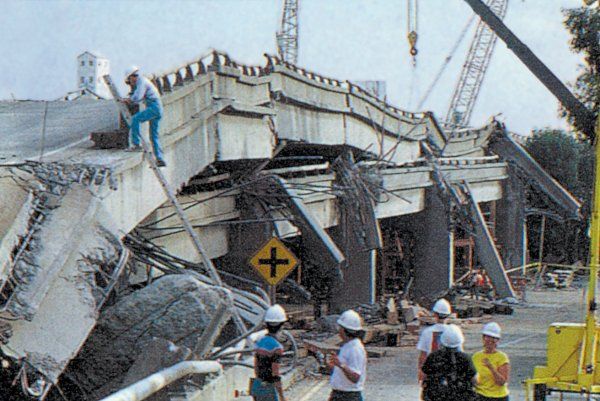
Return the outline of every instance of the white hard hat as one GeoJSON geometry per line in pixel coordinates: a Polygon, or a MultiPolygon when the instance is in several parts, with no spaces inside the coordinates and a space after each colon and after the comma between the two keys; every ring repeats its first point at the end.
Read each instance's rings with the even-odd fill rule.
{"type": "Polygon", "coordinates": [[[124,74],[126,79],[130,77],[131,75],[136,74],[136,75],[139,74],[139,67],[135,66],[131,66],[126,69],[124,74]]]}
{"type": "Polygon", "coordinates": [[[440,341],[442,345],[448,348],[457,348],[461,346],[464,342],[464,337],[462,331],[457,325],[451,324],[445,327],[443,332],[440,338],[440,341]]]}
{"type": "Polygon", "coordinates": [[[286,311],[280,305],[276,304],[268,308],[265,314],[264,321],[267,323],[283,323],[287,321],[286,311]]]}
{"type": "Polygon", "coordinates": [[[482,334],[487,336],[499,339],[501,338],[501,329],[498,323],[494,322],[490,322],[485,325],[482,329],[482,334]]]}
{"type": "Polygon", "coordinates": [[[358,313],[353,310],[347,310],[341,314],[337,321],[337,324],[346,329],[354,331],[358,331],[362,330],[362,320],[358,313]]]}
{"type": "Polygon", "coordinates": [[[433,312],[438,314],[441,315],[450,315],[452,312],[450,303],[445,299],[441,299],[437,300],[432,309],[433,312]]]}

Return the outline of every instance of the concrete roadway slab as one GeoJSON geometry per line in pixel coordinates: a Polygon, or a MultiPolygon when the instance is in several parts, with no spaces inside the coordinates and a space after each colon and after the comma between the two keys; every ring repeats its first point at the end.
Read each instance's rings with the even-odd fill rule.
{"type": "MultiPolygon", "coordinates": [[[[511,393],[511,401],[526,400],[521,382],[533,373],[533,366],[545,363],[546,353],[546,332],[549,325],[554,322],[581,322],[583,318],[583,291],[579,289],[549,290],[528,293],[529,306],[518,306],[512,316],[495,315],[494,319],[500,323],[503,329],[503,339],[500,348],[508,354],[511,360],[511,377],[509,386],[511,393]]],[[[414,347],[408,348],[386,348],[389,352],[385,357],[369,360],[368,375],[364,397],[365,401],[412,401],[419,400],[420,389],[416,379],[416,368],[417,352],[414,347]]],[[[327,401],[330,390],[326,376],[306,379],[292,387],[286,394],[287,400],[302,401],[327,401]]],[[[482,325],[474,324],[464,328],[466,338],[465,349],[470,354],[481,349],[481,337],[480,332],[482,325]]],[[[565,400],[583,399],[580,396],[564,396],[565,400]]],[[[559,400],[558,395],[553,395],[547,400],[559,400]]]]}
{"type": "Polygon", "coordinates": [[[75,145],[87,140],[91,132],[112,130],[118,128],[118,112],[114,100],[79,99],[74,101],[0,101],[0,164],[11,163],[17,163],[26,159],[38,159],[41,153],[47,155],[60,149],[75,145]],[[47,107],[44,133],[44,116],[47,107]]]}

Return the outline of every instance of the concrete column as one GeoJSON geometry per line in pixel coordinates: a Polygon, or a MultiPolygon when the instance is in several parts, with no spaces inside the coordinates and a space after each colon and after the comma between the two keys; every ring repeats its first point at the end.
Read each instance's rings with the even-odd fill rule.
{"type": "Polygon", "coordinates": [[[522,183],[512,171],[507,179],[505,180],[503,186],[503,196],[501,200],[497,201],[497,208],[496,229],[495,233],[505,268],[508,269],[522,265],[523,261],[526,228],[525,207],[526,202],[525,195],[525,189],[522,183]]]}
{"type": "Polygon", "coordinates": [[[351,235],[353,231],[351,227],[344,229],[344,225],[340,225],[331,230],[331,235],[335,242],[339,245],[346,258],[346,264],[343,269],[343,282],[340,282],[332,292],[332,298],[330,302],[330,308],[332,312],[340,312],[359,303],[371,303],[375,301],[375,295],[376,283],[375,279],[376,259],[376,250],[366,249],[355,240],[353,235],[351,235]]]}
{"type": "Polygon", "coordinates": [[[453,251],[454,245],[454,237],[448,226],[448,218],[445,205],[436,192],[436,187],[427,190],[426,199],[426,208],[414,217],[413,226],[416,237],[415,250],[415,276],[413,293],[416,299],[423,297],[429,298],[436,297],[451,286],[454,263],[453,251]]]}
{"type": "MultiPolygon", "coordinates": [[[[273,236],[274,228],[272,223],[268,222],[263,223],[241,224],[231,226],[229,230],[229,253],[221,259],[220,267],[225,270],[230,272],[256,281],[262,283],[263,281],[249,263],[249,259],[273,236]]],[[[264,211],[257,202],[249,198],[239,198],[238,203],[241,220],[247,220],[257,219],[264,215],[264,211]]]]}

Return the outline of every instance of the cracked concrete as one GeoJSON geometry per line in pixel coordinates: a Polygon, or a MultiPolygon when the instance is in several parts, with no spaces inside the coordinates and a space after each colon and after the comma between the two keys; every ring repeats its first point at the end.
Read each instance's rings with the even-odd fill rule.
{"type": "MultiPolygon", "coordinates": [[[[207,285],[188,275],[169,275],[158,279],[154,283],[123,298],[104,312],[78,356],[68,368],[69,374],[76,378],[82,388],[97,398],[105,395],[119,386],[120,382],[139,354],[158,337],[186,348],[193,349],[198,339],[220,305],[228,302],[221,289],[207,285]]],[[[227,312],[230,315],[233,305],[228,305],[227,312]]]]}

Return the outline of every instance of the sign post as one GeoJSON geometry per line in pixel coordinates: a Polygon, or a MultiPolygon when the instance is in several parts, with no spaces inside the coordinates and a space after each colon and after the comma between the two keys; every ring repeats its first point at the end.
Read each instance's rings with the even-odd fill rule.
{"type": "Polygon", "coordinates": [[[299,262],[295,255],[276,237],[272,237],[269,241],[258,250],[249,261],[250,264],[269,286],[269,295],[271,299],[271,303],[275,304],[276,285],[288,276],[298,264],[299,262]]]}

